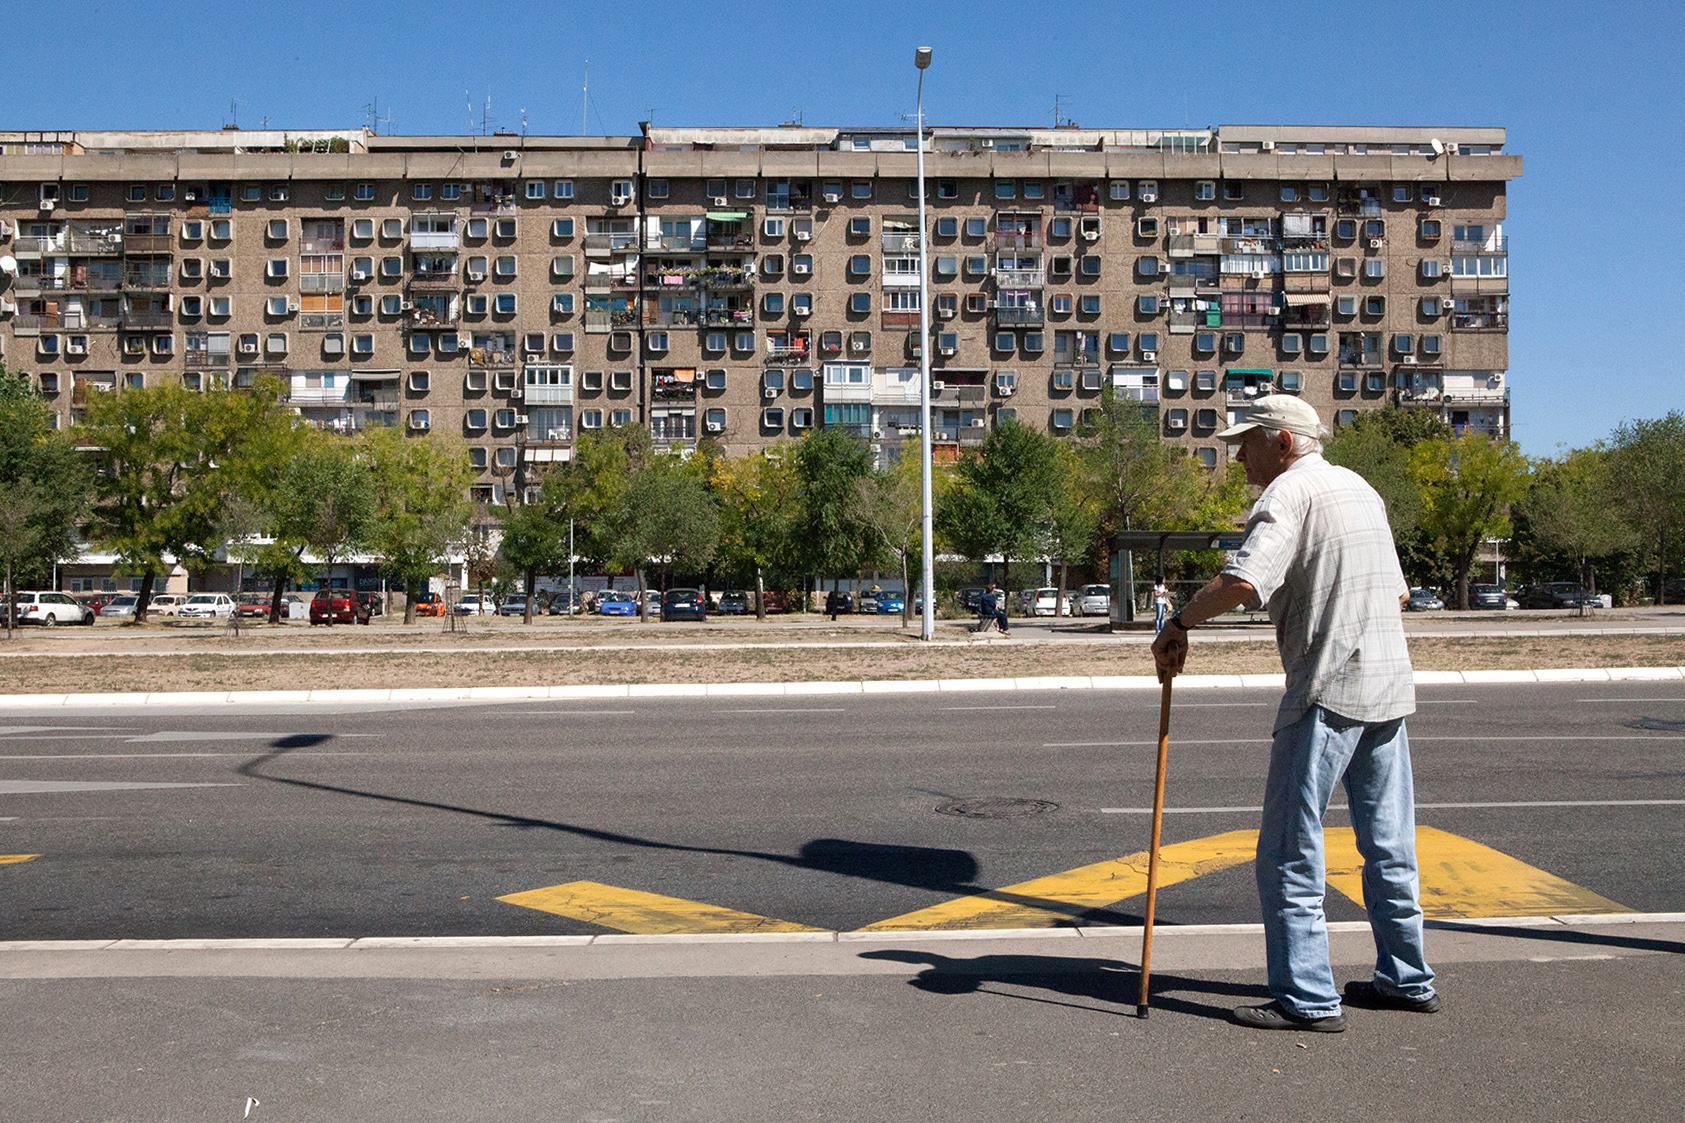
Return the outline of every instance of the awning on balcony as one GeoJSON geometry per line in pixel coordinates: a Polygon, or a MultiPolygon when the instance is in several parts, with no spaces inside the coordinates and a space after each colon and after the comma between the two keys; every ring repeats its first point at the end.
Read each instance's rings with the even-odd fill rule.
{"type": "Polygon", "coordinates": [[[542,463],[565,462],[572,461],[572,450],[565,448],[540,448],[528,447],[523,450],[523,461],[530,463],[542,463]]]}
{"type": "Polygon", "coordinates": [[[1294,293],[1283,293],[1286,306],[1290,307],[1299,306],[1324,305],[1329,304],[1331,299],[1330,294],[1324,293],[1312,293],[1308,294],[1294,293]]]}
{"type": "Polygon", "coordinates": [[[747,212],[735,211],[717,211],[713,212],[706,212],[706,218],[711,221],[722,222],[732,222],[744,220],[748,217],[747,212]]]}

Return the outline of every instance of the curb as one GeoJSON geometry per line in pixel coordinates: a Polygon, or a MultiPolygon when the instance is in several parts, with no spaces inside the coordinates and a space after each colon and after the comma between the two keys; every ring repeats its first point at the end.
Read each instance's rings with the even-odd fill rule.
{"type": "MultiPolygon", "coordinates": [[[[531,936],[355,937],[187,939],[85,939],[0,941],[0,954],[31,952],[117,952],[372,951],[492,949],[691,944],[844,943],[928,941],[1111,938],[1142,936],[1142,926],[1075,927],[1032,929],[820,931],[640,935],[626,934],[531,936]]],[[[1633,924],[1685,924],[1685,913],[1614,913],[1428,920],[1427,927],[1459,927],[1537,929],[1544,924],[1565,928],[1633,924]]],[[[1253,924],[1160,925],[1154,930],[1161,934],[1183,936],[1263,935],[1263,925],[1253,924]]],[[[1330,933],[1371,931],[1368,921],[1328,922],[1330,933]]]]}
{"type": "MultiPolygon", "coordinates": [[[[1068,690],[1152,690],[1161,685],[1154,676],[1020,677],[1016,678],[760,683],[580,685],[402,689],[345,689],[331,690],[51,694],[27,694],[0,696],[0,709],[115,706],[248,705],[474,702],[648,698],[804,696],[848,694],[992,692],[1068,690]]],[[[1685,667],[1633,667],[1629,668],[1449,672],[1416,671],[1415,685],[1472,685],[1685,680],[1685,667]]],[[[1188,675],[1176,678],[1181,689],[1281,689],[1285,675],[1188,675]]]]}

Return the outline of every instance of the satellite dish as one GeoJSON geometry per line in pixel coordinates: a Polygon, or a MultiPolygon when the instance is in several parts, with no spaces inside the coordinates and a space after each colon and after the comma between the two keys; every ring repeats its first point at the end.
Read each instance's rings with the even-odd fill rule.
{"type": "Polygon", "coordinates": [[[1443,154],[1445,147],[1442,141],[1437,138],[1433,138],[1430,142],[1432,150],[1436,156],[1443,154]]]}
{"type": "Polygon", "coordinates": [[[4,256],[0,258],[0,271],[9,275],[15,273],[17,265],[16,260],[10,256],[4,256]]]}

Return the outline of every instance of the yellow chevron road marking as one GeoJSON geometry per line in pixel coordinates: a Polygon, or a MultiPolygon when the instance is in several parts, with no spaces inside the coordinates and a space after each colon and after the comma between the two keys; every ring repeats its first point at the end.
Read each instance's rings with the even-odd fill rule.
{"type": "MultiPolygon", "coordinates": [[[[943,903],[866,926],[861,931],[987,929],[994,928],[1048,928],[1066,925],[1087,912],[1102,909],[1146,891],[1149,855],[1143,852],[943,903]]],[[[1258,831],[1244,830],[1160,847],[1159,886],[1168,886],[1253,860],[1258,831]]]]}
{"type": "Polygon", "coordinates": [[[575,882],[502,896],[498,900],[575,919],[634,934],[758,933],[824,931],[807,926],[693,901],[586,881],[575,882]]]}
{"type": "MultiPolygon", "coordinates": [[[[1422,908],[1429,919],[1549,915],[1564,913],[1621,913],[1635,911],[1588,890],[1477,842],[1435,828],[1418,826],[1416,834],[1422,908]]],[[[1362,864],[1350,827],[1325,831],[1327,884],[1360,904],[1362,900],[1361,876],[1362,864]]]]}
{"type": "Polygon", "coordinates": [[[22,854],[18,855],[0,855],[0,865],[22,863],[41,856],[37,854],[22,854]]]}

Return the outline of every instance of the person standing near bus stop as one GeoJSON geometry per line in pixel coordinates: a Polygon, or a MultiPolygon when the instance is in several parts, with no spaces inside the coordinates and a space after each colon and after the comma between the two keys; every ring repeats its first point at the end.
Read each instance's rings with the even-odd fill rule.
{"type": "Polygon", "coordinates": [[[1349,982],[1344,996],[1351,1005],[1432,1013],[1441,1007],[1425,957],[1414,836],[1413,780],[1404,718],[1415,710],[1413,675],[1399,613],[1408,594],[1381,499],[1359,475],[1326,462],[1319,452],[1323,429],[1314,409],[1296,397],[1277,394],[1259,400],[1244,419],[1218,435],[1236,445],[1249,484],[1264,488],[1249,517],[1245,539],[1229,564],[1172,617],[1152,645],[1160,675],[1180,673],[1189,649],[1189,629],[1237,606],[1266,607],[1275,627],[1287,684],[1274,727],[1255,870],[1263,914],[1271,1004],[1234,1010],[1234,1020],[1252,1028],[1340,1032],[1346,1021],[1330,964],[1324,907],[1325,875],[1322,821],[1337,782],[1344,781],[1362,867],[1363,897],[1378,954],[1373,979],[1349,982]]]}
{"type": "Polygon", "coordinates": [[[1170,593],[1162,578],[1155,583],[1152,592],[1155,608],[1155,634],[1163,631],[1169,613],[1170,603],[1170,593]]]}

